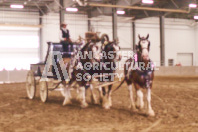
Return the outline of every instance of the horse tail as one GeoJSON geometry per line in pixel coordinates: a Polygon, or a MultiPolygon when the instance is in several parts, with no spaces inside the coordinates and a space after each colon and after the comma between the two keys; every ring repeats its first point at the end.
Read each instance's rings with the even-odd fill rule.
{"type": "Polygon", "coordinates": [[[113,89],[113,92],[117,91],[125,81],[126,79],[126,77],[125,77],[120,84],[114,91],[113,89]]]}
{"type": "Polygon", "coordinates": [[[120,88],[123,83],[127,80],[127,76],[129,68],[132,64],[133,61],[136,61],[132,58],[131,58],[127,60],[126,61],[124,65],[124,73],[125,77],[124,78],[120,84],[113,92],[114,92],[120,88]]]}

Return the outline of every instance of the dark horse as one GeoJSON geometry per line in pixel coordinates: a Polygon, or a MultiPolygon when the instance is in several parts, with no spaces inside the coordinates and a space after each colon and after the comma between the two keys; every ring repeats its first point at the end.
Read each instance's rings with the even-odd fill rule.
{"type": "MultiPolygon", "coordinates": [[[[73,69],[70,81],[68,86],[72,86],[72,83],[73,85],[75,81],[78,86],[79,86],[79,90],[78,99],[81,103],[81,107],[87,107],[88,105],[85,98],[85,87],[88,85],[90,87],[91,93],[91,98],[94,103],[97,103],[96,97],[94,93],[93,92],[93,88],[92,84],[93,78],[96,79],[94,76],[96,75],[94,74],[101,75],[103,76],[98,78],[96,78],[100,81],[104,81],[103,79],[104,75],[115,72],[115,61],[121,59],[121,57],[119,54],[120,47],[114,42],[110,42],[107,35],[106,36],[102,36],[104,37],[106,41],[102,41],[102,45],[100,49],[94,42],[89,42],[78,52],[84,57],[80,56],[76,57],[75,63],[73,69]],[[89,67],[86,66],[90,65],[89,66],[89,67]],[[110,56],[108,55],[111,54],[110,56]]],[[[107,92],[103,86],[103,88],[99,88],[100,95],[102,100],[103,100],[103,107],[108,109],[111,105],[111,96],[110,98],[111,93],[111,89],[112,85],[108,86],[108,90],[107,92]]],[[[68,97],[66,93],[65,100],[63,104],[64,105],[70,103],[70,99],[68,97]]],[[[107,76],[107,81],[113,80],[114,76],[107,76]]]]}
{"type": "Polygon", "coordinates": [[[153,64],[149,57],[150,45],[150,41],[148,40],[149,36],[148,34],[147,37],[140,37],[140,34],[139,37],[139,42],[137,46],[137,61],[136,63],[134,58],[132,58],[128,59],[125,64],[124,69],[125,78],[121,83],[116,89],[117,90],[126,80],[128,87],[130,98],[130,102],[131,102],[130,106],[132,110],[136,110],[135,104],[134,101],[132,88],[132,84],[133,82],[136,92],[137,96],[136,100],[136,104],[137,108],[141,109],[144,107],[143,94],[141,90],[141,88],[145,88],[147,91],[147,114],[150,116],[154,116],[155,114],[151,106],[151,94],[152,84],[154,77],[154,73],[153,64]]]}
{"type": "MultiPolygon", "coordinates": [[[[102,52],[100,64],[102,64],[103,65],[101,69],[100,70],[101,75],[102,73],[102,77],[100,77],[100,81],[105,82],[109,82],[114,81],[115,74],[114,74],[116,70],[116,62],[121,60],[120,48],[118,44],[114,41],[110,42],[111,41],[104,41],[103,46],[102,44],[101,52],[102,52]]],[[[112,89],[112,84],[107,86],[109,87],[106,90],[105,87],[99,87],[100,100],[102,101],[102,105],[105,109],[109,109],[112,105],[111,95],[112,89]]],[[[106,37],[108,37],[107,35],[106,37]]]]}
{"type": "Polygon", "coordinates": [[[69,64],[72,65],[72,71],[70,71],[71,75],[70,76],[70,80],[67,86],[65,95],[65,99],[63,103],[63,105],[66,105],[71,103],[70,99],[70,91],[68,90],[70,86],[77,85],[80,87],[76,90],[78,90],[78,95],[77,99],[81,102],[81,107],[86,108],[88,105],[85,98],[85,93],[86,87],[90,87],[91,93],[91,98],[94,103],[97,103],[96,98],[93,92],[93,88],[91,84],[90,84],[92,80],[91,77],[96,71],[94,70],[93,72],[93,67],[89,68],[86,67],[88,66],[92,66],[94,62],[99,62],[100,60],[99,56],[98,47],[95,43],[91,42],[89,42],[85,44],[76,54],[74,58],[73,64],[69,64]]]}

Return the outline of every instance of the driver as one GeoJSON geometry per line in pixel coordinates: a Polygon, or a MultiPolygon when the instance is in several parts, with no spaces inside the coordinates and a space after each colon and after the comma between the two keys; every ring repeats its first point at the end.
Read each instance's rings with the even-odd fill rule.
{"type": "Polygon", "coordinates": [[[70,38],[70,34],[68,29],[67,28],[67,24],[65,23],[61,23],[61,25],[59,26],[61,26],[59,38],[60,38],[60,42],[62,43],[63,47],[63,51],[70,52],[74,51],[73,50],[73,46],[72,42],[70,38]]]}

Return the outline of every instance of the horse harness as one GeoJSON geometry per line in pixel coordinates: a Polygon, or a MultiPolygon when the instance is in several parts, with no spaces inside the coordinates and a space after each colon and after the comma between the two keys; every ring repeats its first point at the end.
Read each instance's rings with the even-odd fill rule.
{"type": "MultiPolygon", "coordinates": [[[[149,88],[152,83],[152,75],[154,71],[153,63],[150,59],[149,62],[150,62],[152,67],[151,67],[144,69],[140,68],[139,65],[133,69],[129,69],[128,73],[128,77],[129,79],[133,77],[133,74],[139,75],[136,77],[139,77],[138,80],[140,79],[140,81],[135,82],[140,86],[144,88],[149,88]]],[[[139,62],[135,62],[133,65],[134,68],[134,66],[136,65],[134,64],[139,62]]],[[[130,66],[130,68],[132,64],[131,62],[130,66]]],[[[133,60],[132,57],[131,59],[133,60]]]]}

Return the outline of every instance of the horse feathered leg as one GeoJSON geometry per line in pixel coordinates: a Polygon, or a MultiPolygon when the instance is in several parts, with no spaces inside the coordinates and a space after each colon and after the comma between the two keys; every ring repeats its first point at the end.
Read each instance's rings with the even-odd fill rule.
{"type": "Polygon", "coordinates": [[[103,94],[102,89],[102,87],[99,87],[98,89],[99,95],[99,101],[102,105],[103,94]]]}
{"type": "Polygon", "coordinates": [[[107,92],[104,86],[102,89],[103,94],[102,103],[102,107],[106,109],[110,109],[108,96],[107,92]]]}
{"type": "Polygon", "coordinates": [[[106,109],[110,109],[109,101],[107,93],[104,97],[103,95],[102,103],[102,107],[106,109]]]}
{"type": "Polygon", "coordinates": [[[132,85],[130,85],[132,84],[128,85],[129,94],[130,98],[130,108],[134,111],[136,111],[136,109],[134,101],[133,94],[132,85]]]}
{"type": "Polygon", "coordinates": [[[143,97],[143,93],[142,93],[141,89],[138,89],[136,92],[137,96],[136,105],[136,107],[140,109],[140,110],[143,109],[144,105],[143,97]]]}
{"type": "Polygon", "coordinates": [[[81,106],[82,108],[86,108],[88,105],[86,101],[85,91],[85,87],[80,87],[79,89],[79,93],[80,97],[79,95],[81,106]]]}
{"type": "Polygon", "coordinates": [[[112,85],[111,85],[107,88],[109,88],[108,91],[108,101],[110,108],[112,105],[111,93],[112,91],[112,85]]]}
{"type": "Polygon", "coordinates": [[[151,89],[149,87],[147,90],[147,110],[148,108],[147,114],[150,116],[155,116],[155,114],[151,106],[151,89]]]}
{"type": "Polygon", "coordinates": [[[71,101],[71,96],[70,91],[68,87],[64,87],[64,92],[65,98],[63,104],[63,106],[66,105],[73,103],[71,101]]]}
{"type": "Polygon", "coordinates": [[[93,86],[94,85],[90,84],[91,97],[91,100],[93,104],[97,104],[98,102],[96,98],[96,96],[93,91],[93,86]]]}

